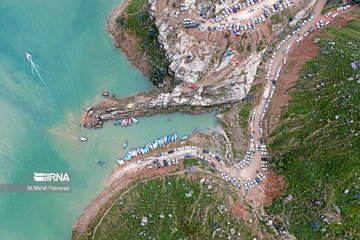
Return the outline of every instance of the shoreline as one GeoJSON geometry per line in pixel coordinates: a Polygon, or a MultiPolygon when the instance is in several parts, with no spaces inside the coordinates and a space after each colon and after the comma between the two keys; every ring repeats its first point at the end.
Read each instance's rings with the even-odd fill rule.
{"type": "Polygon", "coordinates": [[[109,33],[113,39],[115,48],[120,48],[121,50],[132,65],[134,66],[149,80],[151,66],[149,63],[149,59],[140,51],[138,45],[137,47],[137,42],[136,37],[131,34],[128,34],[123,28],[119,28],[116,22],[116,18],[119,17],[129,4],[132,0],[124,0],[119,6],[112,10],[110,14],[107,19],[107,28],[109,33]],[[142,57],[141,61],[136,59],[140,56],[142,57]],[[121,36],[121,41],[119,41],[119,33],[121,36]]]}
{"type": "Polygon", "coordinates": [[[117,26],[115,21],[116,19],[121,13],[124,9],[129,4],[131,0],[124,0],[119,6],[112,10],[112,11],[108,17],[107,22],[107,27],[108,31],[113,39],[116,44],[115,30],[117,26]]]}

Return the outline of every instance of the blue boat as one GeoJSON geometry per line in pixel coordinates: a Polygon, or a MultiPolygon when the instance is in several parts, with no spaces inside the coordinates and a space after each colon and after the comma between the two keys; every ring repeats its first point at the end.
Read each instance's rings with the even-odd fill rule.
{"type": "Polygon", "coordinates": [[[115,123],[116,126],[119,126],[121,124],[122,120],[117,120],[115,123]]]}
{"type": "Polygon", "coordinates": [[[127,152],[125,156],[129,158],[133,157],[127,152]]]}
{"type": "Polygon", "coordinates": [[[171,141],[174,141],[175,139],[174,135],[171,136],[171,141]]]}
{"type": "Polygon", "coordinates": [[[127,146],[127,141],[125,139],[123,143],[123,148],[125,149],[127,146]]]}
{"type": "Polygon", "coordinates": [[[167,138],[167,142],[168,144],[171,140],[171,135],[168,135],[167,138]]]}
{"type": "Polygon", "coordinates": [[[174,136],[175,140],[177,140],[178,136],[177,132],[176,131],[174,136]]]}
{"type": "Polygon", "coordinates": [[[124,157],[121,159],[126,160],[130,160],[132,158],[128,157],[124,157]]]}
{"type": "Polygon", "coordinates": [[[158,139],[159,140],[157,140],[160,147],[161,147],[162,143],[162,141],[158,139]]]}
{"type": "Polygon", "coordinates": [[[106,163],[102,161],[100,161],[98,162],[99,166],[104,167],[106,166],[106,163]]]}
{"type": "Polygon", "coordinates": [[[184,140],[189,138],[189,135],[186,135],[181,138],[183,140],[184,140]]]}

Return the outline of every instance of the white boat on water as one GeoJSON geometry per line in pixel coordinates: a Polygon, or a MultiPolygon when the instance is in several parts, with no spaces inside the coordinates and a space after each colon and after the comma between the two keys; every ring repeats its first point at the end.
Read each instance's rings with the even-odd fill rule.
{"type": "Polygon", "coordinates": [[[131,116],[131,120],[135,123],[138,123],[138,120],[136,118],[132,117],[131,116]]]}
{"type": "Polygon", "coordinates": [[[84,137],[81,136],[77,139],[80,141],[86,141],[88,140],[84,137]]]}

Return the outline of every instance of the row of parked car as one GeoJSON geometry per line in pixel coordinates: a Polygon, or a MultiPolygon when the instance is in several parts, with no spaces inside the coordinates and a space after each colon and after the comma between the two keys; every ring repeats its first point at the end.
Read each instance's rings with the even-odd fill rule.
{"type": "Polygon", "coordinates": [[[220,174],[225,181],[228,182],[230,181],[235,186],[240,190],[241,188],[241,184],[239,180],[234,177],[232,178],[230,177],[224,172],[220,169],[217,170],[221,173],[220,174]]]}
{"type": "MultiPolygon", "coordinates": [[[[255,117],[256,111],[256,110],[255,108],[251,116],[250,121],[250,127],[252,131],[253,129],[253,122],[255,117]]],[[[252,140],[253,142],[253,139],[252,140]]]]}
{"type": "MultiPolygon", "coordinates": [[[[231,14],[234,13],[236,13],[241,10],[245,10],[246,8],[252,6],[250,5],[254,5],[257,2],[261,2],[261,0],[247,0],[246,3],[239,3],[234,6],[227,9],[224,9],[219,15],[212,18],[209,20],[213,23],[218,23],[222,21],[226,17],[231,14]]],[[[248,9],[251,10],[251,9],[252,8],[248,9]]]]}
{"type": "MultiPolygon", "coordinates": [[[[213,23],[220,23],[220,25],[212,27],[208,26],[208,27],[201,25],[199,21],[196,25],[187,25],[186,28],[197,28],[202,31],[208,30],[212,32],[215,31],[222,31],[227,30],[231,31],[232,30],[234,34],[239,35],[241,31],[251,30],[256,30],[255,24],[265,22],[265,18],[267,17],[278,9],[283,9],[281,4],[283,0],[280,1],[269,9],[267,9],[267,4],[263,5],[264,13],[257,18],[251,17],[250,22],[243,24],[234,23],[234,24],[221,24],[220,22],[232,13],[237,13],[237,11],[247,8],[245,4],[246,3],[238,4],[232,8],[224,9],[221,14],[209,20],[213,23]]],[[[286,8],[294,3],[287,1],[282,4],[286,8]]],[[[251,5],[258,1],[255,0],[253,2],[250,0],[248,0],[247,5],[251,5]]],[[[233,16],[231,19],[236,20],[240,19],[236,16],[233,16]]],[[[244,22],[246,18],[241,18],[239,22],[244,22]]],[[[253,7],[248,10],[251,11],[255,9],[253,7]]],[[[206,22],[202,17],[201,22],[206,22]]]]}
{"type": "MultiPolygon", "coordinates": [[[[322,20],[321,20],[315,24],[316,28],[319,29],[324,26],[326,26],[331,23],[330,22],[329,20],[325,22],[322,20]]],[[[338,16],[338,13],[333,13],[330,11],[323,16],[326,18],[327,18],[331,16],[331,18],[334,18],[338,16]]],[[[316,29],[313,27],[311,27],[304,35],[305,38],[316,29]]],[[[346,6],[339,7],[335,10],[339,11],[350,8],[350,5],[346,5],[346,6]]],[[[309,22],[313,19],[313,15],[309,20],[305,20],[299,27],[303,26],[307,21],[309,22]]],[[[296,41],[296,42],[300,42],[302,39],[302,37],[299,37],[296,41]]]]}
{"type": "MultiPolygon", "coordinates": [[[[226,166],[225,165],[221,158],[208,150],[195,146],[183,146],[185,147],[180,147],[173,150],[169,150],[169,151],[156,154],[156,157],[158,157],[166,155],[170,155],[176,152],[183,150],[188,150],[192,149],[193,150],[197,150],[199,153],[201,150],[204,155],[205,153],[219,161],[219,162],[222,166],[226,166]]],[[[183,156],[182,156],[172,159],[166,161],[160,162],[157,159],[153,161],[153,164],[156,164],[160,169],[160,165],[163,166],[171,166],[171,162],[173,162],[173,164],[177,164],[179,159],[183,159],[187,157],[191,157],[191,153],[188,153],[183,156]]],[[[213,167],[216,167],[215,163],[214,163],[209,159],[201,155],[198,155],[198,158],[205,160],[210,163],[213,167]]],[[[151,169],[153,167],[147,166],[146,167],[147,169],[151,169]]],[[[139,160],[138,163],[141,164],[143,160],[139,160]]]]}
{"type": "Polygon", "coordinates": [[[242,169],[246,167],[247,164],[248,166],[253,157],[254,153],[253,151],[247,151],[243,161],[242,160],[239,164],[235,164],[235,167],[240,171],[242,169]]]}
{"type": "Polygon", "coordinates": [[[266,158],[262,157],[261,160],[260,164],[261,170],[266,171],[268,170],[267,166],[268,160],[268,158],[266,158]]]}
{"type": "Polygon", "coordinates": [[[261,191],[259,192],[264,192],[264,191],[260,185],[259,187],[259,185],[261,182],[261,180],[265,178],[265,175],[262,173],[258,171],[257,170],[258,175],[257,173],[256,178],[253,178],[247,181],[245,180],[243,183],[246,191],[250,193],[250,191],[249,186],[250,188],[256,186],[254,185],[258,185],[258,188],[261,191]]]}
{"type": "Polygon", "coordinates": [[[216,166],[216,165],[211,159],[207,158],[206,157],[202,155],[200,155],[196,156],[200,159],[204,160],[210,164],[211,166],[215,168],[216,166]]]}
{"type": "Polygon", "coordinates": [[[207,154],[212,157],[219,161],[219,162],[222,166],[226,166],[225,165],[221,158],[213,153],[209,151],[204,149],[204,150],[201,151],[205,154],[207,154]]]}

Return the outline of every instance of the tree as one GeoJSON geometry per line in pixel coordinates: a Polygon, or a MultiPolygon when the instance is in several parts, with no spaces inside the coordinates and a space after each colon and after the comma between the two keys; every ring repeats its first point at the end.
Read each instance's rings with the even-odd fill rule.
{"type": "Polygon", "coordinates": [[[125,23],[124,19],[120,16],[116,18],[116,23],[120,25],[123,25],[125,23]]]}
{"type": "Polygon", "coordinates": [[[157,69],[153,69],[150,74],[150,80],[152,81],[154,85],[158,86],[159,83],[163,82],[164,75],[163,75],[161,71],[157,69]]]}

